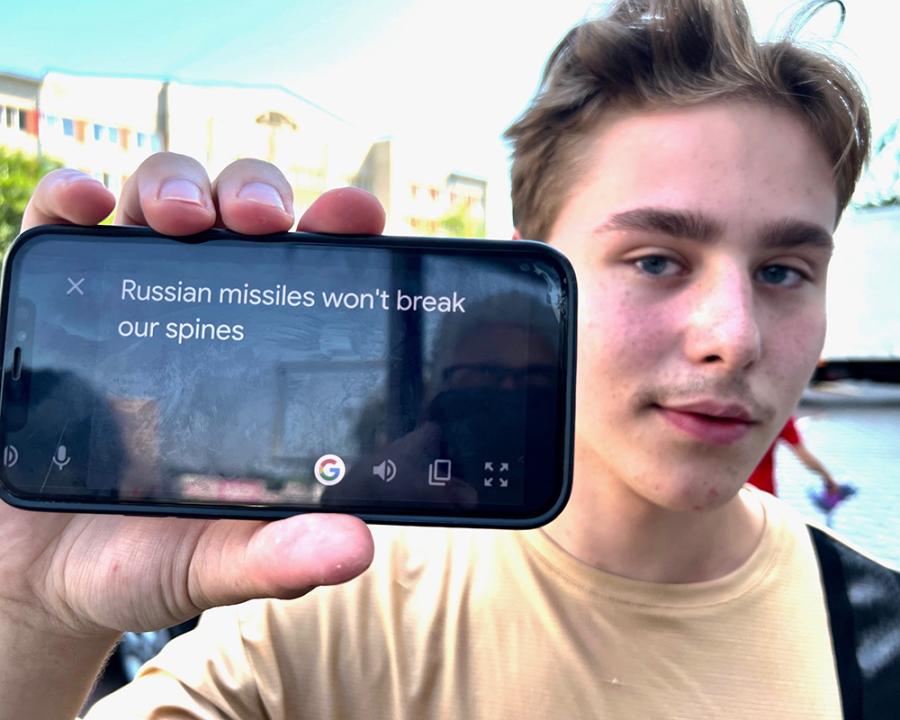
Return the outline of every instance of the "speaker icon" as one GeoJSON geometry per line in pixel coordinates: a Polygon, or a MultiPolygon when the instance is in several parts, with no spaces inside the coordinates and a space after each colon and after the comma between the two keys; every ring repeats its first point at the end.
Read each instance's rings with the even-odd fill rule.
{"type": "Polygon", "coordinates": [[[386,482],[392,481],[396,475],[397,471],[395,463],[392,460],[388,459],[381,463],[373,466],[372,473],[386,482]]]}
{"type": "Polygon", "coordinates": [[[11,468],[15,466],[19,458],[19,454],[15,446],[11,445],[6,445],[3,451],[3,463],[5,467],[11,468]]]}

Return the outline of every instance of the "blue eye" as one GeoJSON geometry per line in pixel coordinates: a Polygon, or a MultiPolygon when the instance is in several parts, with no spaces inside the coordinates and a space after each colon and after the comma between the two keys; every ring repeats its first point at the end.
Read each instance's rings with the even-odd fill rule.
{"type": "Polygon", "coordinates": [[[795,286],[804,280],[808,279],[805,275],[796,269],[781,265],[772,265],[762,268],[759,272],[759,276],[762,282],[772,285],[791,286],[795,286]]]}
{"type": "Polygon", "coordinates": [[[663,256],[655,255],[642,258],[635,261],[635,265],[643,272],[649,275],[658,276],[670,275],[678,269],[676,263],[669,258],[663,256]]]}

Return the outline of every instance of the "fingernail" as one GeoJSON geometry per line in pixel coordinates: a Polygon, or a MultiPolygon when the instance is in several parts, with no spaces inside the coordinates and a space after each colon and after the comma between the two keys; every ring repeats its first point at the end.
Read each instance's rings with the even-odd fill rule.
{"type": "Polygon", "coordinates": [[[159,200],[173,200],[200,205],[202,205],[202,192],[198,185],[186,179],[180,178],[173,178],[165,182],[160,188],[158,196],[159,200]]]}
{"type": "Polygon", "coordinates": [[[105,187],[101,181],[91,176],[79,171],[67,172],[61,179],[67,184],[82,183],[93,183],[105,187]]]}
{"type": "Polygon", "coordinates": [[[280,210],[285,212],[285,206],[281,196],[275,187],[265,183],[257,182],[251,182],[244,185],[238,193],[237,197],[243,200],[274,206],[280,210]]]}

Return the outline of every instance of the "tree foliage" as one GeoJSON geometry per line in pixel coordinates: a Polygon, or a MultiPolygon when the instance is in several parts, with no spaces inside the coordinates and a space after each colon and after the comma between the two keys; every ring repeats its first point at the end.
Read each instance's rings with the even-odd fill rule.
{"type": "Polygon", "coordinates": [[[452,208],[439,219],[441,232],[448,237],[481,238],[485,236],[485,221],[473,217],[469,207],[463,203],[459,203],[452,208]]]}
{"type": "Polygon", "coordinates": [[[25,208],[40,178],[48,172],[61,166],[59,162],[43,157],[37,157],[18,151],[11,151],[7,148],[0,147],[0,254],[5,253],[6,248],[19,232],[25,208]]]}

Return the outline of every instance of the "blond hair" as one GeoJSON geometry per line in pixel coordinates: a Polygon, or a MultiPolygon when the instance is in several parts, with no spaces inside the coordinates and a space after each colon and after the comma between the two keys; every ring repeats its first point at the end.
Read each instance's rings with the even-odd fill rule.
{"type": "MultiPolygon", "coordinates": [[[[522,237],[546,240],[565,199],[584,144],[602,116],[612,108],[686,106],[727,98],[764,100],[791,111],[801,118],[825,150],[832,163],[840,215],[848,203],[868,155],[870,132],[868,112],[861,88],[846,67],[827,54],[799,46],[792,38],[801,24],[795,21],[785,36],[773,43],[759,43],[754,39],[744,3],[740,0],[618,0],[605,17],[584,22],[570,30],[549,57],[540,89],[527,110],[504,134],[512,144],[512,199],[514,224],[522,237]]],[[[796,16],[808,18],[820,8],[835,0],[818,0],[796,16]]]]}

